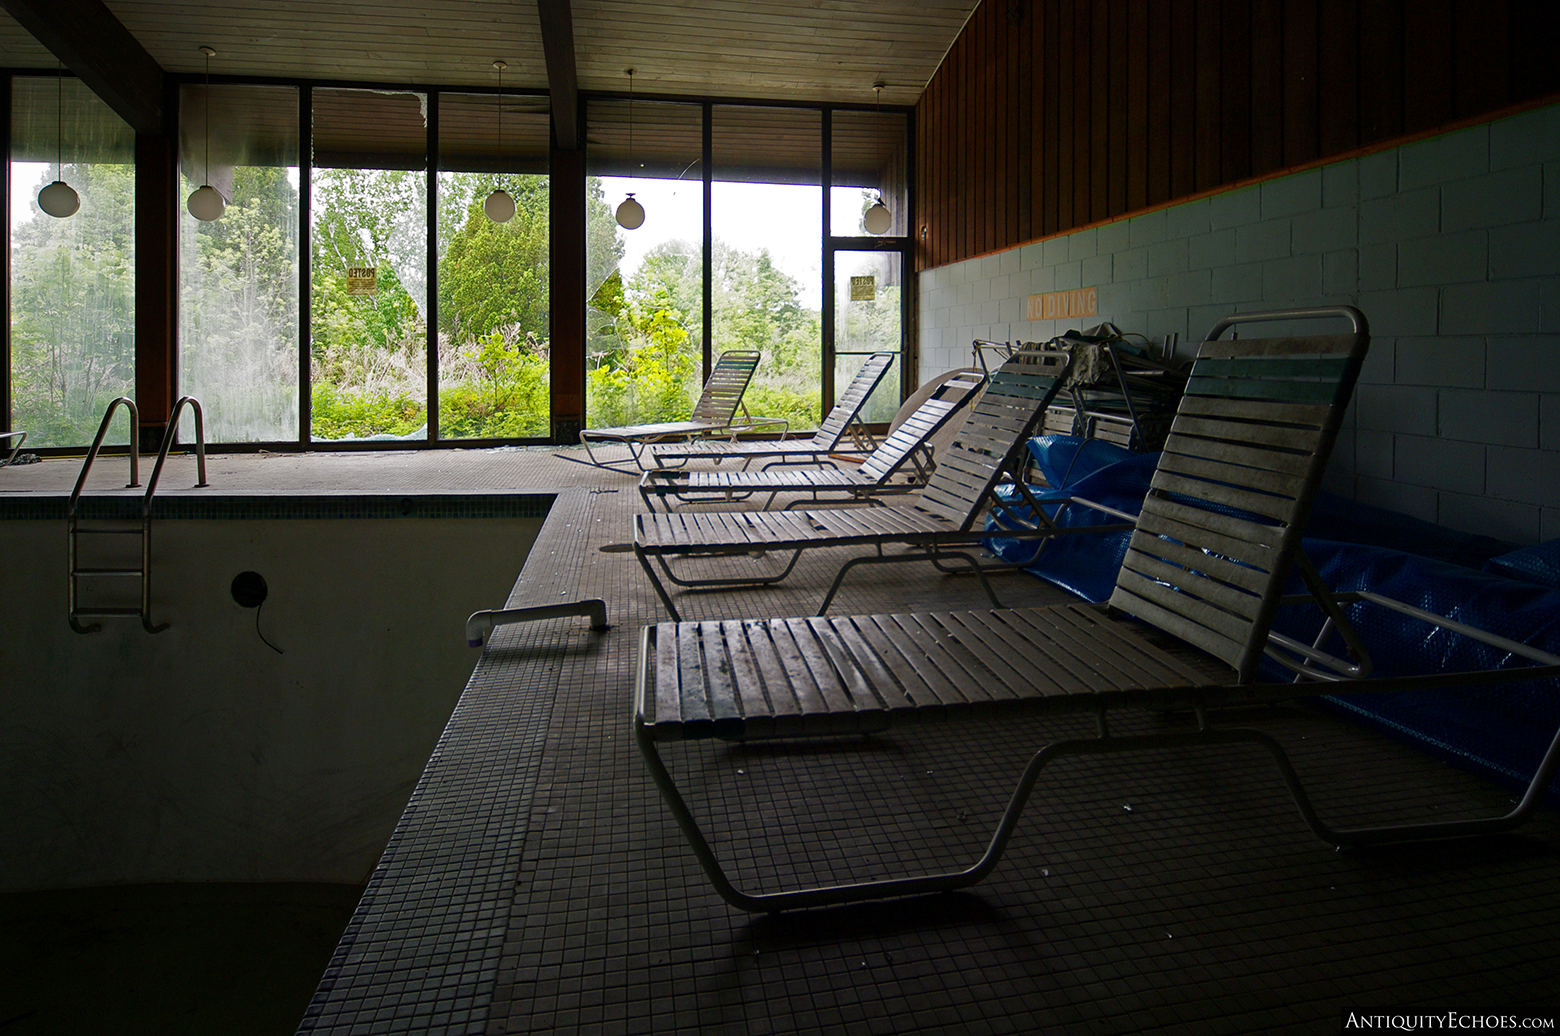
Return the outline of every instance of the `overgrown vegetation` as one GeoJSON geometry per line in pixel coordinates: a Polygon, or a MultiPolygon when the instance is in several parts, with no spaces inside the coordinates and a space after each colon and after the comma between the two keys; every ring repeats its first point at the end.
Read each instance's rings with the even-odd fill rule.
{"type": "MultiPolygon", "coordinates": [[[[314,170],[308,361],[311,433],[315,439],[422,436],[428,420],[425,176],[416,170],[314,170]],[[373,280],[350,277],[368,268],[373,280]]],[[[543,176],[444,173],[439,181],[440,255],[437,283],[437,383],[440,438],[524,438],[550,435],[549,181],[543,176]],[[486,219],[481,201],[500,185],[515,198],[518,213],[504,225],[486,219]]],[[[134,393],[133,169],[98,164],[63,170],[83,196],[82,212],[63,221],[36,214],[14,234],[12,383],[17,423],[38,446],[87,443],[109,399],[134,393]]],[[[295,439],[299,409],[297,191],[284,169],[240,167],[234,171],[233,199],[221,220],[206,225],[182,216],[180,388],[202,400],[211,442],[295,439]]],[[[587,423],[599,426],[686,418],[701,378],[702,256],[698,247],[678,240],[656,247],[626,282],[618,270],[624,243],[598,185],[588,195],[590,309],[587,348],[587,423]]],[[[737,252],[717,240],[713,249],[713,350],[758,349],[765,359],[745,401],[751,414],[789,419],[793,428],[809,428],[819,419],[820,314],[801,305],[797,282],[776,267],[767,251],[737,252]]]]}

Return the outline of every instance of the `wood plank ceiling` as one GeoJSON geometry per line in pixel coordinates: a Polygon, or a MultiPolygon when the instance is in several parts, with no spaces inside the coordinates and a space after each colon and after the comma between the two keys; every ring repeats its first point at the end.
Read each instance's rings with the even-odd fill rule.
{"type": "MultiPolygon", "coordinates": [[[[621,93],[628,85],[624,70],[633,66],[635,94],[865,104],[877,101],[871,84],[883,80],[882,104],[914,105],[978,0],[571,0],[579,90],[621,93]]],[[[213,46],[212,74],[456,87],[493,87],[495,58],[506,61],[505,88],[543,91],[550,83],[535,0],[226,0],[222,3],[163,0],[104,0],[104,4],[166,73],[191,75],[205,71],[200,46],[213,46]]],[[[53,69],[56,59],[9,15],[0,11],[0,65],[14,69],[53,69]]],[[[96,0],[59,0],[60,5],[90,13],[96,0]]]]}

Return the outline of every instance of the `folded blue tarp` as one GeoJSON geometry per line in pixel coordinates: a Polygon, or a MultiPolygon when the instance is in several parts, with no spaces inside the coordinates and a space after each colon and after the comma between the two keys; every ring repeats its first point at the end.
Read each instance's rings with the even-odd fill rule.
{"type": "MultiPolygon", "coordinates": [[[[1304,548],[1327,584],[1336,591],[1369,590],[1549,652],[1560,653],[1560,543],[1516,550],[1502,541],[1450,530],[1389,511],[1323,493],[1312,515],[1304,548]]],[[[1383,695],[1364,693],[1328,696],[1323,703],[1468,767],[1503,780],[1525,783],[1560,721],[1560,691],[1553,683],[1537,682],[1383,695]]],[[[1048,484],[1063,487],[1036,492],[1042,502],[1077,496],[1133,514],[1141,510],[1159,455],[1132,454],[1111,445],[1069,436],[1044,436],[1031,443],[1031,454],[1048,484]]],[[[1355,604],[1348,611],[1370,652],[1378,676],[1484,670],[1511,663],[1511,658],[1476,641],[1366,604],[1355,604]]],[[[988,547],[1011,563],[1029,562],[1027,570],[1090,601],[1103,601],[1110,595],[1130,537],[1124,532],[1058,538],[1037,548],[1036,541],[1000,537],[1000,523],[993,519],[988,547]]],[[[1316,609],[1285,608],[1274,623],[1280,632],[1310,642],[1322,623],[1316,609]]],[[[1062,527],[1111,524],[1111,516],[1077,506],[1061,508],[1047,506],[1062,527]]],[[[1550,787],[1550,798],[1560,801],[1559,777],[1550,787]]],[[[1303,593],[1297,577],[1290,592],[1303,593]]]]}

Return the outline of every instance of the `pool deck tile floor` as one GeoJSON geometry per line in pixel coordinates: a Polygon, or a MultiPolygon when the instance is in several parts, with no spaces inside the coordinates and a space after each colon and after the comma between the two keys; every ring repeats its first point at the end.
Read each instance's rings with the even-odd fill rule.
{"type": "MultiPolygon", "coordinates": [[[[1347,1012],[1555,1010],[1560,947],[1560,818],[1547,809],[1519,833],[1486,839],[1340,853],[1308,832],[1269,760],[1246,748],[1070,759],[1048,770],[1001,865],[984,883],[962,893],[776,916],[737,913],[714,895],[656,792],[629,735],[629,694],[639,627],[665,618],[633,555],[599,549],[631,539],[631,516],[643,508],[633,477],[558,459],[578,451],[516,450],[209,456],[210,491],[234,494],[556,492],[550,515],[507,604],[516,607],[602,597],[613,629],[596,634],[583,619],[546,620],[495,629],[298,1030],[309,1033],[1344,1033],[1347,1012]]],[[[741,886],[774,887],[876,877],[971,862],[1027,757],[1048,739],[1090,733],[1092,722],[987,720],[952,727],[921,723],[864,741],[675,747],[664,754],[724,862],[741,886]]],[[[1409,820],[1508,810],[1513,793],[1323,710],[1287,705],[1230,716],[1280,739],[1328,816],[1409,820]]],[[[983,607],[972,579],[909,565],[876,568],[846,584],[835,613],[983,607]]],[[[681,594],[687,619],[811,614],[835,568],[816,550],[783,585],[761,590],[681,594]]],[[[80,462],[56,459],[0,473],[0,496],[68,494],[80,462]]],[[[1061,603],[1064,593],[1025,575],[998,580],[1007,605],[1061,603]]],[[[88,492],[124,493],[124,458],[103,460],[88,492]]],[[[159,493],[192,493],[193,458],[172,458],[159,493]]],[[[1118,734],[1176,728],[1182,717],[1146,715],[1112,725],[1118,734]]]]}

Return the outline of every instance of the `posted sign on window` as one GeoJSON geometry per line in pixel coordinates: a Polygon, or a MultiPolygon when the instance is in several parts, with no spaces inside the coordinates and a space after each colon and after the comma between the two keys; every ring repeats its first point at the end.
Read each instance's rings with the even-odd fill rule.
{"type": "Polygon", "coordinates": [[[347,295],[352,296],[371,296],[377,294],[377,267],[347,267],[347,295]]]}

